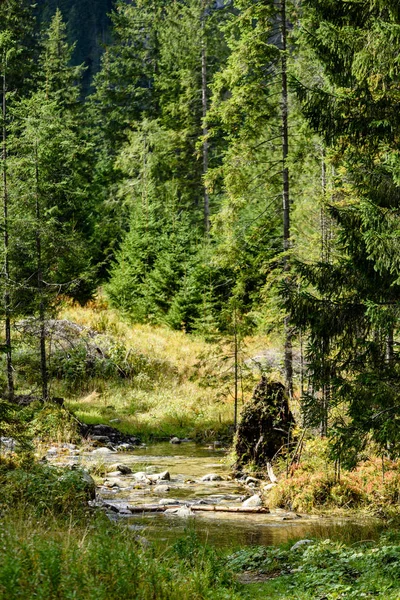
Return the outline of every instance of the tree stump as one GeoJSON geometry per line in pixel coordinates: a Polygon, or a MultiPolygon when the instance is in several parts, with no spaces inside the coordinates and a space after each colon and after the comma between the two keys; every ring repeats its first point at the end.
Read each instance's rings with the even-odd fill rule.
{"type": "Polygon", "coordinates": [[[283,384],[279,382],[268,381],[263,375],[260,382],[256,387],[252,398],[246,405],[242,413],[235,439],[235,452],[237,457],[236,468],[238,470],[248,463],[252,463],[256,466],[261,468],[265,467],[288,440],[289,431],[293,428],[295,421],[289,407],[288,398],[283,384]]]}

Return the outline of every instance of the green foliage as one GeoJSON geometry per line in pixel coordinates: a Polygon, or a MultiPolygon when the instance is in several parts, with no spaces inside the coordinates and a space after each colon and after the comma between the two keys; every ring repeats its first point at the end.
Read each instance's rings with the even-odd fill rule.
{"type": "Polygon", "coordinates": [[[39,515],[65,515],[81,511],[87,507],[87,502],[91,497],[91,492],[88,484],[80,470],[57,469],[57,468],[38,464],[34,464],[28,469],[22,467],[12,468],[6,465],[0,469],[0,481],[2,492],[0,503],[1,509],[27,509],[39,515]]]}
{"type": "Polygon", "coordinates": [[[236,600],[242,597],[237,590],[237,586],[222,563],[213,553],[196,542],[191,542],[199,559],[188,572],[187,561],[181,555],[179,548],[164,552],[153,549],[144,550],[128,528],[107,524],[104,519],[97,518],[89,529],[77,529],[73,531],[51,525],[45,530],[30,522],[23,531],[16,531],[12,519],[7,520],[1,532],[0,593],[15,599],[17,594],[29,597],[34,593],[38,598],[68,598],[74,594],[85,600],[119,599],[125,597],[146,600],[162,598],[166,600],[201,600],[205,598],[220,600],[236,600]]]}
{"type": "Polygon", "coordinates": [[[26,435],[31,439],[45,443],[58,442],[78,442],[81,438],[79,433],[77,420],[65,409],[49,402],[44,405],[40,402],[34,402],[27,407],[20,410],[19,419],[25,426],[26,435]]]}
{"type": "Polygon", "coordinates": [[[349,464],[371,435],[382,449],[390,447],[392,457],[398,455],[398,380],[399,364],[396,343],[399,295],[397,253],[398,206],[399,202],[397,137],[399,128],[397,80],[397,59],[393,59],[384,51],[398,36],[399,15],[392,7],[373,2],[363,4],[340,2],[316,2],[310,0],[307,4],[304,38],[324,69],[325,75],[308,87],[296,82],[296,88],[308,121],[331,148],[331,160],[335,170],[329,213],[337,225],[334,257],[323,257],[320,262],[297,264],[299,279],[290,286],[284,286],[288,309],[296,326],[309,332],[308,362],[314,392],[306,394],[304,406],[308,423],[315,426],[321,419],[321,404],[316,397],[317,391],[330,404],[332,433],[337,457],[341,459],[347,455],[349,464]]]}

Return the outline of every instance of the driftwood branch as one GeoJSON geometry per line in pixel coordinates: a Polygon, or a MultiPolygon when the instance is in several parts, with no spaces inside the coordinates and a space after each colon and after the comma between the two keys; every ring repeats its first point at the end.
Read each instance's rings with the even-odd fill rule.
{"type": "MultiPolygon", "coordinates": [[[[269,508],[265,507],[220,506],[221,505],[192,505],[187,507],[194,512],[217,512],[236,513],[259,514],[267,514],[270,512],[269,508]]],[[[134,514],[138,514],[152,512],[165,512],[166,510],[183,508],[185,506],[180,504],[181,505],[153,505],[129,506],[128,510],[134,514]]]]}
{"type": "Polygon", "coordinates": [[[267,463],[267,472],[270,479],[271,483],[277,483],[278,480],[273,471],[273,469],[271,463],[267,463]]]}

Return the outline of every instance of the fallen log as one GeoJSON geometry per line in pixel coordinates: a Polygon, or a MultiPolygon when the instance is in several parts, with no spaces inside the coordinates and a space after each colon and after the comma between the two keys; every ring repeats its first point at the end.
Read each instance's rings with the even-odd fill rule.
{"type": "MultiPolygon", "coordinates": [[[[210,505],[190,505],[189,507],[194,513],[195,511],[202,512],[215,512],[236,513],[259,514],[267,514],[271,511],[266,507],[253,507],[210,505]]],[[[164,512],[170,509],[179,509],[186,505],[178,504],[180,505],[153,505],[129,506],[128,509],[132,514],[137,514],[153,512],[164,512]]]]}

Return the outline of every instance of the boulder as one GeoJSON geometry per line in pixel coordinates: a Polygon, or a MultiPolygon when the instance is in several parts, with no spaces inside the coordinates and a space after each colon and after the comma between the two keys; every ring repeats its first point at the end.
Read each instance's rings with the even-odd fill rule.
{"type": "Polygon", "coordinates": [[[176,437],[173,437],[170,441],[171,444],[180,444],[181,442],[180,438],[176,437]]]}

